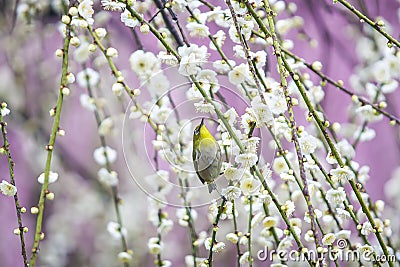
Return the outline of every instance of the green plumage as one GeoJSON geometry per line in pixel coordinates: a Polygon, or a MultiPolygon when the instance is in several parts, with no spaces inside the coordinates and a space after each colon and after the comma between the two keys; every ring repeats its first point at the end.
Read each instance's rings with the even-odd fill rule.
{"type": "Polygon", "coordinates": [[[194,132],[193,139],[193,151],[192,156],[195,170],[199,178],[202,183],[207,183],[210,194],[216,187],[214,181],[220,174],[222,164],[221,155],[221,150],[218,144],[215,139],[210,133],[204,124],[202,119],[201,124],[197,126],[194,132]]]}

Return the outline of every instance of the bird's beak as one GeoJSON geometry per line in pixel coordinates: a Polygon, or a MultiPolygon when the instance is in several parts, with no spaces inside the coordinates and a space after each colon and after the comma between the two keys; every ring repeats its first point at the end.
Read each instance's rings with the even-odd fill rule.
{"type": "Polygon", "coordinates": [[[204,119],[203,117],[200,124],[200,129],[204,124],[204,119]]]}

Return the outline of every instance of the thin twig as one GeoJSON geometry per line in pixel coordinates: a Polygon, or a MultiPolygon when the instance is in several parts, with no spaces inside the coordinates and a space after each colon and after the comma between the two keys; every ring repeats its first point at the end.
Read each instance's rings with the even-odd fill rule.
{"type": "MultiPolygon", "coordinates": [[[[118,231],[119,231],[121,238],[122,248],[124,252],[128,252],[128,248],[127,243],[125,236],[122,231],[123,228],[121,212],[120,211],[119,204],[120,200],[118,196],[118,187],[116,186],[112,186],[111,188],[112,196],[114,207],[116,214],[117,222],[119,225],[118,231]]],[[[94,98],[92,87],[90,84],[89,77],[87,73],[87,70],[85,64],[83,67],[86,78],[86,85],[88,92],[89,97],[94,98]]],[[[99,128],[101,124],[102,121],[99,113],[97,109],[94,109],[93,113],[94,113],[96,121],[97,127],[99,128]]],[[[112,172],[111,165],[107,153],[103,153],[106,160],[106,164],[105,166],[107,171],[110,173],[112,172]]],[[[106,139],[103,135],[99,135],[100,143],[103,148],[107,147],[106,139]]],[[[130,265],[126,262],[124,262],[124,266],[127,267],[130,265]]]]}
{"type": "Polygon", "coordinates": [[[400,47],[400,42],[388,33],[382,29],[383,25],[380,25],[379,22],[372,21],[372,20],[355,8],[355,7],[345,0],[333,0],[339,2],[353,13],[358,17],[359,17],[361,22],[365,22],[367,23],[375,30],[385,37],[389,42],[390,43],[395,44],[399,49],[400,47]]]}
{"type": "MultiPolygon", "coordinates": [[[[16,186],[14,168],[15,163],[14,162],[11,156],[10,148],[10,144],[7,137],[7,132],[6,128],[7,124],[4,120],[3,122],[3,115],[2,117],[0,113],[0,125],[3,138],[3,146],[5,153],[7,157],[8,164],[10,177],[10,183],[14,186],[16,186]]],[[[14,196],[14,201],[15,205],[18,224],[19,233],[21,246],[21,253],[23,258],[24,266],[27,267],[29,266],[27,257],[25,241],[24,236],[24,229],[22,221],[21,212],[21,208],[22,208],[19,203],[18,195],[18,191],[14,196]]]]}
{"type": "Polygon", "coordinates": [[[278,64],[279,72],[281,80],[281,85],[284,93],[288,108],[289,118],[290,125],[292,133],[292,140],[294,143],[300,169],[300,176],[302,180],[304,186],[302,191],[306,201],[311,222],[311,229],[314,234],[314,240],[317,251],[320,246],[319,234],[316,226],[314,208],[312,204],[308,189],[308,184],[305,171],[303,155],[301,151],[294,114],[293,108],[292,99],[287,88],[286,71],[283,65],[283,60],[280,45],[277,38],[275,31],[274,13],[271,8],[268,0],[264,0],[264,5],[266,10],[270,31],[273,41],[274,52],[276,56],[278,64]]]}
{"type": "Polygon", "coordinates": [[[60,119],[63,101],[63,95],[62,91],[67,84],[67,78],[69,55],[69,45],[71,37],[70,31],[71,31],[70,25],[67,25],[65,35],[63,49],[62,68],[62,72],[59,91],[57,103],[55,110],[55,116],[54,120],[51,134],[49,142],[46,146],[46,150],[48,151],[47,156],[45,167],[44,177],[44,181],[42,187],[38,204],[39,211],[37,217],[36,227],[35,231],[33,248],[29,266],[34,267],[39,249],[39,245],[42,227],[42,224],[46,194],[48,192],[49,176],[54,145],[56,140],[57,134],[58,128],[59,130],[60,119]]]}

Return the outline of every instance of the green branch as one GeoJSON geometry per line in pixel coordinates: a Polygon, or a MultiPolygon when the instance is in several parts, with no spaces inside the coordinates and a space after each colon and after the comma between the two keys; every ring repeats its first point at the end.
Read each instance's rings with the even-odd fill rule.
{"type": "MultiPolygon", "coordinates": [[[[295,75],[287,61],[283,57],[284,66],[289,72],[307,106],[322,133],[340,167],[346,166],[342,159],[333,142],[325,129],[325,124],[319,117],[311,103],[310,99],[309,99],[301,82],[297,79],[296,79],[295,75]]],[[[354,180],[350,179],[349,181],[350,185],[356,196],[356,197],[362,208],[362,210],[367,217],[373,228],[375,230],[374,233],[377,238],[380,245],[387,259],[390,259],[389,254],[387,247],[371,214],[358,189],[356,184],[354,180]]],[[[389,261],[389,266],[394,267],[393,262],[389,261]]]]}
{"type": "Polygon", "coordinates": [[[63,48],[62,67],[62,72],[59,91],[58,96],[57,104],[55,110],[55,115],[52,129],[49,142],[46,146],[47,153],[47,157],[45,166],[44,177],[44,181],[42,186],[39,200],[38,205],[38,212],[35,232],[34,236],[34,240],[30,262],[29,266],[34,267],[36,262],[37,256],[39,249],[39,244],[41,239],[43,218],[46,195],[48,191],[49,180],[49,176],[53,152],[54,147],[60,122],[61,113],[63,102],[63,90],[67,83],[67,78],[69,55],[69,47],[71,36],[71,26],[67,24],[65,35],[63,48]]]}
{"type": "Polygon", "coordinates": [[[388,33],[381,28],[384,26],[383,21],[382,22],[378,21],[378,22],[373,21],[370,19],[365,15],[355,8],[355,7],[345,0],[334,0],[334,3],[339,2],[357,16],[360,20],[360,22],[364,22],[368,23],[371,27],[382,35],[389,41],[388,45],[389,47],[390,45],[389,44],[395,44],[399,49],[400,47],[400,42],[388,33]]]}
{"type": "Polygon", "coordinates": [[[300,169],[300,176],[302,180],[304,186],[302,191],[306,201],[311,222],[311,230],[313,231],[316,248],[318,250],[320,246],[319,238],[319,234],[317,228],[315,215],[314,210],[308,190],[308,184],[306,175],[305,171],[303,155],[301,151],[297,130],[293,108],[292,99],[287,88],[287,83],[286,78],[287,72],[283,65],[283,59],[281,50],[275,30],[274,13],[271,8],[268,0],[264,0],[264,4],[266,12],[271,35],[273,39],[274,52],[276,56],[278,64],[278,68],[281,80],[281,85],[284,93],[288,108],[289,118],[289,124],[291,128],[292,134],[292,140],[294,143],[300,169]]]}

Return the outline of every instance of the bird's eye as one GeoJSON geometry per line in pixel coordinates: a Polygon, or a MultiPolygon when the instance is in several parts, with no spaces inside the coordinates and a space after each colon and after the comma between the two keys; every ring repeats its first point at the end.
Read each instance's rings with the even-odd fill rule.
{"type": "Polygon", "coordinates": [[[199,134],[199,129],[197,128],[194,130],[194,134],[197,135],[199,134]]]}

